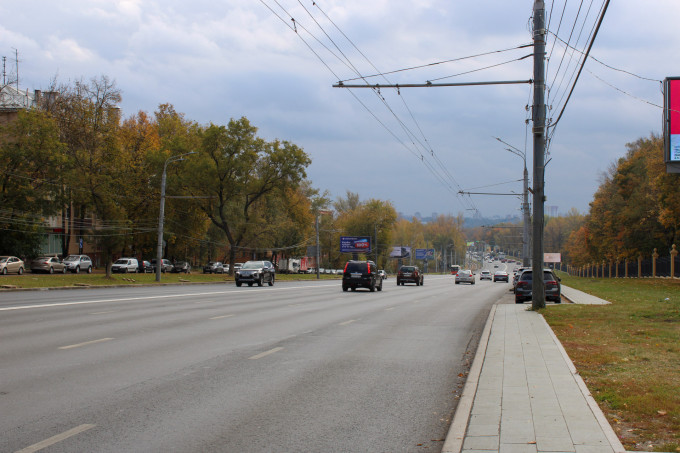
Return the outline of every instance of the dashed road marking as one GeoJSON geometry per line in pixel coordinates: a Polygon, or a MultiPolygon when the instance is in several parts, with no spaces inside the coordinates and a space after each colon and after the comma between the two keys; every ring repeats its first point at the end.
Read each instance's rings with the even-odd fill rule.
{"type": "Polygon", "coordinates": [[[97,425],[91,424],[83,424],[72,429],[44,440],[40,442],[25,448],[16,452],[17,453],[33,453],[53,445],[66,439],[74,436],[90,429],[94,428],[97,425]]]}
{"type": "Polygon", "coordinates": [[[272,349],[268,351],[266,351],[256,355],[249,358],[251,360],[256,360],[262,358],[280,351],[284,349],[283,347],[278,347],[272,349]]]}
{"type": "Polygon", "coordinates": [[[352,323],[358,321],[353,319],[354,320],[350,320],[343,322],[342,322],[338,325],[344,326],[352,323]]]}
{"type": "Polygon", "coordinates": [[[231,314],[229,315],[225,315],[217,316],[209,318],[210,320],[214,320],[227,318],[235,316],[236,315],[231,314]]]}
{"type": "Polygon", "coordinates": [[[101,338],[103,339],[99,339],[85,342],[82,343],[59,347],[59,349],[63,350],[76,348],[93,344],[109,341],[115,339],[113,338],[101,338]]]}

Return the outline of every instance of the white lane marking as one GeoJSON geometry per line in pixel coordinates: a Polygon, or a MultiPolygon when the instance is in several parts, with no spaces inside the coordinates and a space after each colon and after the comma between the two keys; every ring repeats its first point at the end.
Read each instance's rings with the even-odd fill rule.
{"type": "Polygon", "coordinates": [[[91,315],[96,315],[105,314],[114,313],[117,311],[113,310],[115,311],[106,311],[98,312],[88,313],[91,315]]]}
{"type": "Polygon", "coordinates": [[[341,324],[338,324],[342,326],[350,324],[357,321],[357,320],[352,319],[354,320],[350,320],[340,323],[341,324]]]}
{"type": "Polygon", "coordinates": [[[211,320],[215,320],[220,319],[227,318],[235,316],[236,315],[231,314],[229,315],[227,315],[217,316],[209,318],[211,320]]]}
{"type": "Polygon", "coordinates": [[[95,344],[99,343],[113,340],[115,338],[101,338],[103,339],[99,339],[71,345],[59,347],[59,349],[64,350],[71,349],[88,345],[95,344]]]}
{"type": "Polygon", "coordinates": [[[275,353],[284,349],[283,347],[278,347],[270,350],[256,355],[249,358],[251,360],[256,360],[267,356],[275,353]]]}
{"type": "Polygon", "coordinates": [[[383,311],[388,311],[393,310],[396,308],[394,307],[390,307],[388,308],[387,308],[383,311]]]}
{"type": "Polygon", "coordinates": [[[74,436],[90,429],[94,428],[97,425],[91,424],[84,424],[79,426],[60,434],[54,436],[35,444],[18,451],[15,453],[33,453],[48,447],[64,440],[70,437],[74,436]]]}
{"type": "MultiPolygon", "coordinates": [[[[236,290],[232,291],[209,292],[201,293],[194,293],[135,297],[128,298],[108,299],[73,302],[31,305],[7,307],[0,308],[0,311],[8,311],[29,309],[36,308],[42,308],[66,306],[104,303],[159,299],[202,296],[211,295],[219,295],[252,292],[248,290],[236,290]]],[[[309,289],[332,286],[337,286],[337,284],[327,284],[322,285],[287,287],[277,287],[275,291],[285,291],[299,289],[309,289]]]]}

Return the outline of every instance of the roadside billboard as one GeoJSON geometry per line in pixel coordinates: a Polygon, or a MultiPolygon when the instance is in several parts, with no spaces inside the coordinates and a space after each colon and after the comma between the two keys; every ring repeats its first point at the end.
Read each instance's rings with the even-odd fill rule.
{"type": "Polygon", "coordinates": [[[434,249],[421,249],[417,248],[415,251],[415,258],[418,260],[425,260],[425,261],[434,259],[434,249]]]}
{"type": "Polygon", "coordinates": [[[395,246],[390,253],[390,257],[393,258],[406,258],[410,257],[411,253],[411,247],[399,246],[395,246]]]}
{"type": "Polygon", "coordinates": [[[370,253],[372,249],[371,248],[371,244],[370,237],[354,237],[340,236],[340,253],[370,253]]]}
{"type": "Polygon", "coordinates": [[[544,253],[544,263],[560,263],[561,261],[561,253],[544,253]]]}
{"type": "Polygon", "coordinates": [[[680,77],[669,77],[664,80],[664,158],[667,168],[667,172],[677,173],[680,172],[680,77]]]}

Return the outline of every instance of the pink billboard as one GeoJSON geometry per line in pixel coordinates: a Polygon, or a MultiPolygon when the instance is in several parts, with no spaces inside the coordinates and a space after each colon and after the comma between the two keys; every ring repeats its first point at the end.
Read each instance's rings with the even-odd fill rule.
{"type": "Polygon", "coordinates": [[[676,78],[668,78],[666,86],[667,112],[667,118],[668,122],[667,129],[668,136],[666,137],[668,145],[668,151],[667,158],[669,161],[680,162],[680,79],[676,78]]]}

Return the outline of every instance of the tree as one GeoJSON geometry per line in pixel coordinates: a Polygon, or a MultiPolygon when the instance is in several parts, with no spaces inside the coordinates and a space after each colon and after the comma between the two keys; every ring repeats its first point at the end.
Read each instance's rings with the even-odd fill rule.
{"type": "Polygon", "coordinates": [[[238,120],[231,119],[227,126],[210,125],[201,132],[201,143],[198,156],[191,157],[181,168],[186,186],[197,199],[198,205],[212,223],[223,231],[229,244],[230,273],[232,272],[236,250],[243,247],[256,248],[261,245],[266,246],[262,239],[254,236],[258,233],[257,228],[262,225],[261,220],[266,207],[266,197],[274,192],[298,187],[306,176],[305,170],[311,161],[301,148],[289,142],[276,140],[268,142],[256,136],[257,129],[244,117],[238,120]]]}
{"type": "Polygon", "coordinates": [[[14,255],[31,257],[39,254],[42,243],[42,234],[45,226],[44,217],[56,214],[61,196],[60,169],[64,161],[63,152],[63,145],[60,141],[56,122],[44,111],[37,109],[30,109],[19,112],[16,120],[0,128],[0,207],[0,250],[14,255]]]}

